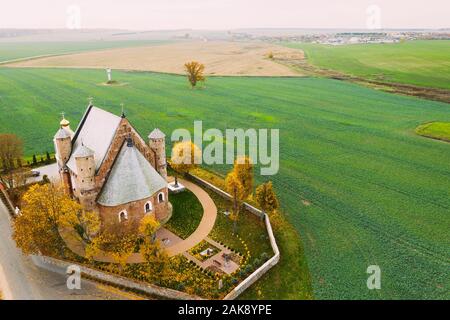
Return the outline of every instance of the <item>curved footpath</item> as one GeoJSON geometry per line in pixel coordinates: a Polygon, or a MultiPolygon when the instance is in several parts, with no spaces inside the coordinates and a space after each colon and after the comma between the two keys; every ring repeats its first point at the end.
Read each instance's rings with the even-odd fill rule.
{"type": "MultiPolygon", "coordinates": [[[[195,231],[190,236],[184,240],[177,241],[171,245],[163,246],[166,249],[169,256],[173,256],[181,254],[195,246],[208,236],[214,226],[217,215],[217,208],[214,202],[207,192],[197,185],[183,179],[177,179],[198,198],[203,208],[203,215],[199,225],[195,231]]],[[[85,255],[85,244],[77,234],[74,229],[69,230],[67,229],[60,230],[60,233],[63,239],[66,243],[69,249],[78,255],[84,257],[85,255]]],[[[102,252],[95,256],[94,260],[101,262],[114,263],[114,259],[106,252],[102,252]]],[[[126,262],[129,263],[141,263],[145,262],[144,259],[140,253],[133,253],[126,262]]]]}

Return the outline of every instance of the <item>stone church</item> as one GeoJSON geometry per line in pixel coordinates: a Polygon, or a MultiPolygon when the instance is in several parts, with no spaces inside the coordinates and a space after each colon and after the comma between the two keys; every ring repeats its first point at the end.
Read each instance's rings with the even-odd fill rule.
{"type": "Polygon", "coordinates": [[[165,147],[165,134],[158,129],[153,130],[148,137],[147,143],[132,126],[124,115],[118,116],[94,106],[90,102],[75,132],[71,131],[69,121],[63,117],[60,123],[60,128],[54,136],[55,152],[61,180],[66,192],[78,200],[84,209],[99,212],[103,227],[114,226],[128,222],[138,223],[146,215],[153,215],[159,221],[163,223],[170,219],[172,208],[168,200],[167,175],[165,147]]]}

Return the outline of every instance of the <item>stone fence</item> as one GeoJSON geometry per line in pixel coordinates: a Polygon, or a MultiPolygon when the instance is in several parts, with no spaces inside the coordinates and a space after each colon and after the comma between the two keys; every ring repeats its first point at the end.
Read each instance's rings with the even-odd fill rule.
{"type": "Polygon", "coordinates": [[[203,300],[202,298],[172,289],[160,287],[152,284],[131,280],[127,278],[93,269],[74,262],[69,262],[45,256],[32,256],[34,264],[42,268],[52,271],[58,270],[61,272],[65,272],[69,266],[78,266],[82,274],[91,279],[113,285],[115,286],[124,287],[130,290],[136,290],[146,294],[173,300],[203,300]]]}
{"type": "MultiPolygon", "coordinates": [[[[267,232],[269,237],[274,256],[267,261],[260,267],[244,280],[224,297],[224,300],[232,300],[236,298],[253,284],[262,276],[274,266],[279,262],[280,257],[280,253],[273,232],[269,217],[264,213],[260,210],[256,208],[245,202],[244,202],[243,206],[250,212],[256,215],[261,218],[264,218],[265,223],[267,232]]],[[[189,177],[199,184],[215,192],[228,200],[232,200],[232,196],[220,189],[206,181],[196,176],[189,174],[189,177]]]]}
{"type": "Polygon", "coordinates": [[[4,204],[8,212],[11,216],[13,218],[15,218],[15,210],[14,206],[11,201],[7,192],[2,188],[0,188],[0,202],[1,200],[4,204]]]}

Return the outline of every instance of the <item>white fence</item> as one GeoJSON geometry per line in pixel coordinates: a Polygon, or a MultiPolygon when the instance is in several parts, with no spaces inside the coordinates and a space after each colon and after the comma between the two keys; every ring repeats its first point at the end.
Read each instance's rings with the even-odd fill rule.
{"type": "MultiPolygon", "coordinates": [[[[224,300],[231,300],[235,299],[243,292],[247,289],[253,284],[262,276],[280,261],[280,253],[273,232],[269,217],[264,213],[260,210],[254,207],[247,203],[243,203],[244,207],[250,212],[264,219],[266,227],[267,232],[269,237],[274,256],[267,261],[260,267],[244,280],[224,297],[224,300]]],[[[218,188],[206,181],[198,177],[192,175],[188,175],[198,183],[206,187],[224,197],[228,199],[232,199],[231,195],[218,188]]]]}

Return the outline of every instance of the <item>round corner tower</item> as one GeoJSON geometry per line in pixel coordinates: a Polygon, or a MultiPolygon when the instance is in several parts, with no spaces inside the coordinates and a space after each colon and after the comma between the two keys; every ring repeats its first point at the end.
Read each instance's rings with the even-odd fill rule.
{"type": "Polygon", "coordinates": [[[155,168],[160,175],[167,181],[167,164],[166,160],[165,141],[165,134],[160,130],[156,127],[148,136],[149,140],[149,144],[150,148],[154,151],[155,155],[155,168]]]}
{"type": "Polygon", "coordinates": [[[76,151],[73,156],[74,156],[77,174],[76,177],[77,191],[78,191],[76,196],[79,198],[80,203],[85,210],[93,210],[95,206],[95,199],[96,195],[95,190],[95,175],[96,167],[94,153],[92,150],[82,144],[76,151]]]}
{"type": "Polygon", "coordinates": [[[71,194],[72,190],[70,175],[67,169],[66,164],[69,159],[72,149],[72,141],[70,133],[61,126],[57,132],[54,137],[55,156],[57,163],[61,181],[65,191],[67,194],[71,194]]]}

